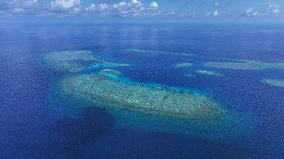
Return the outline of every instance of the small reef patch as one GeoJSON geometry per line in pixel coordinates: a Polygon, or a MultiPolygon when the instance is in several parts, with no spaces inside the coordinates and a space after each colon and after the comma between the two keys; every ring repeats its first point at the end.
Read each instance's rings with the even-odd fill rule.
{"type": "Polygon", "coordinates": [[[213,71],[203,70],[198,70],[194,72],[197,74],[204,75],[215,76],[220,77],[224,75],[221,74],[213,71]]]}
{"type": "Polygon", "coordinates": [[[194,65],[191,63],[181,63],[177,64],[173,67],[177,69],[180,68],[186,68],[191,67],[194,65]]]}
{"type": "Polygon", "coordinates": [[[159,54],[174,55],[182,56],[195,57],[196,55],[191,53],[185,52],[173,52],[165,51],[151,50],[135,49],[125,49],[121,51],[124,51],[134,53],[144,53],[159,54]]]}
{"type": "Polygon", "coordinates": [[[106,75],[108,75],[119,76],[123,74],[119,71],[111,69],[104,69],[99,72],[100,73],[106,75]]]}
{"type": "Polygon", "coordinates": [[[242,61],[232,62],[208,62],[203,64],[203,66],[208,67],[214,68],[229,69],[247,70],[255,70],[272,69],[284,69],[284,63],[270,63],[257,61],[247,60],[240,60],[242,61]]]}
{"type": "Polygon", "coordinates": [[[194,75],[190,73],[189,73],[184,76],[186,77],[193,77],[194,75]]]}
{"type": "Polygon", "coordinates": [[[96,57],[92,51],[56,51],[58,52],[53,52],[46,54],[44,54],[44,61],[47,65],[49,67],[57,71],[68,72],[78,72],[88,68],[112,67],[127,67],[132,65],[121,63],[117,63],[108,61],[101,59],[98,57],[96,57]]]}
{"type": "Polygon", "coordinates": [[[264,79],[263,78],[262,83],[264,83],[271,86],[277,87],[284,88],[284,80],[276,79],[264,79]]]}

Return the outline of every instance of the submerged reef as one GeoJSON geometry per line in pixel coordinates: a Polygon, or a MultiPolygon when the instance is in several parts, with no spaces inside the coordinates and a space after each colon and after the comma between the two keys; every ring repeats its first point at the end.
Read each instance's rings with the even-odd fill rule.
{"type": "Polygon", "coordinates": [[[56,71],[73,72],[78,72],[83,70],[87,68],[110,67],[124,67],[131,66],[128,64],[118,63],[106,61],[99,58],[94,55],[92,51],[56,51],[58,52],[53,52],[46,54],[44,54],[44,61],[47,65],[49,67],[56,70],[56,71]]]}
{"type": "MultiPolygon", "coordinates": [[[[136,110],[148,113],[154,113],[169,116],[173,116],[192,119],[215,119],[224,116],[226,111],[223,109],[222,105],[205,95],[189,91],[181,90],[170,87],[158,85],[154,85],[143,83],[133,82],[125,77],[123,77],[121,72],[110,68],[122,66],[130,66],[127,64],[115,63],[100,59],[91,51],[62,51],[60,52],[52,52],[44,56],[44,59],[48,66],[56,70],[71,72],[78,72],[93,67],[98,67],[100,68],[90,73],[82,72],[79,74],[73,74],[67,77],[65,75],[61,82],[62,89],[67,93],[85,100],[92,101],[94,104],[127,109],[136,110]]],[[[200,74],[219,75],[218,73],[208,71],[199,71],[200,74]]],[[[190,63],[182,63],[176,67],[185,67],[191,65],[190,63]]]]}
{"type": "Polygon", "coordinates": [[[173,52],[163,51],[151,50],[135,49],[124,49],[123,51],[131,52],[142,53],[147,53],[160,54],[173,55],[184,56],[195,57],[196,55],[191,53],[185,52],[173,52]]]}
{"type": "Polygon", "coordinates": [[[188,77],[193,77],[193,74],[189,73],[184,76],[188,77]]]}
{"type": "Polygon", "coordinates": [[[99,72],[100,73],[106,75],[108,75],[119,76],[123,74],[119,71],[111,69],[104,69],[99,72]]]}
{"type": "MultiPolygon", "coordinates": [[[[137,125],[144,127],[142,123],[146,122],[147,129],[149,125],[155,129],[162,129],[168,131],[176,131],[185,132],[212,137],[227,136],[244,133],[243,124],[244,120],[239,117],[239,115],[231,111],[213,98],[197,90],[186,89],[153,83],[149,83],[132,81],[129,77],[124,76],[123,69],[117,67],[131,65],[111,62],[103,60],[90,51],[64,51],[60,52],[53,52],[45,55],[44,59],[47,66],[53,69],[66,72],[56,85],[56,95],[59,94],[67,101],[60,101],[61,104],[66,102],[64,110],[66,105],[67,113],[72,112],[77,112],[77,108],[92,107],[102,108],[114,114],[121,126],[137,125]],[[69,101],[76,102],[70,106],[69,101]],[[94,68],[92,71],[84,71],[94,68]],[[143,122],[138,121],[143,119],[143,122]]],[[[202,70],[198,73],[209,75],[220,75],[210,71],[202,70]]],[[[189,66],[189,64],[183,64],[179,67],[189,66]]],[[[188,73],[188,77],[195,76],[188,73]]],[[[135,67],[132,68],[135,72],[135,67]]]]}
{"type": "Polygon", "coordinates": [[[203,70],[198,70],[196,71],[195,72],[195,73],[203,75],[215,76],[219,76],[219,77],[223,75],[221,74],[213,71],[203,70]]]}
{"type": "Polygon", "coordinates": [[[214,68],[231,69],[248,70],[254,70],[271,69],[284,69],[284,63],[269,63],[257,61],[247,60],[240,60],[242,61],[232,62],[208,62],[203,64],[203,66],[208,67],[214,68]]]}
{"type": "Polygon", "coordinates": [[[186,92],[180,92],[167,88],[136,85],[116,81],[104,74],[85,74],[83,75],[72,76],[62,80],[62,86],[64,91],[77,97],[92,101],[94,104],[142,111],[148,113],[154,113],[163,115],[194,119],[209,119],[211,120],[216,119],[224,115],[224,111],[219,104],[210,98],[203,95],[186,92]]]}
{"type": "Polygon", "coordinates": [[[193,64],[191,63],[181,63],[177,64],[173,67],[176,68],[183,68],[192,67],[193,64]]]}
{"type": "Polygon", "coordinates": [[[284,88],[284,80],[276,79],[263,79],[262,82],[271,86],[277,87],[284,88]]]}

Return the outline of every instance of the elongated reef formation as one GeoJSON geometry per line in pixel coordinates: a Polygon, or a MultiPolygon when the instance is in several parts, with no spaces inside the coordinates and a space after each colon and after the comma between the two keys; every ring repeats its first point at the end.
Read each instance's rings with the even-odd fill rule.
{"type": "Polygon", "coordinates": [[[52,52],[44,55],[44,61],[47,65],[49,67],[56,70],[57,71],[74,72],[78,72],[88,68],[112,67],[126,67],[130,66],[129,64],[119,63],[107,61],[96,57],[92,51],[58,51],[56,52],[52,52]]]}
{"type": "Polygon", "coordinates": [[[272,69],[284,69],[284,63],[272,63],[256,61],[248,60],[239,60],[241,61],[233,62],[208,62],[203,64],[203,66],[208,67],[214,68],[229,69],[247,70],[255,70],[272,69]]]}
{"type": "Polygon", "coordinates": [[[284,88],[284,80],[276,79],[263,79],[262,82],[268,85],[276,87],[284,88]]]}
{"type": "Polygon", "coordinates": [[[219,104],[214,101],[210,98],[206,96],[200,94],[196,94],[187,92],[182,93],[168,88],[134,85],[135,84],[127,84],[122,82],[118,82],[102,74],[85,74],[83,75],[74,76],[63,79],[62,84],[63,90],[68,93],[87,100],[91,101],[95,104],[99,105],[123,108],[136,110],[141,111],[148,113],[155,113],[164,115],[181,117],[185,118],[196,119],[215,119],[223,115],[224,111],[219,104]]]}

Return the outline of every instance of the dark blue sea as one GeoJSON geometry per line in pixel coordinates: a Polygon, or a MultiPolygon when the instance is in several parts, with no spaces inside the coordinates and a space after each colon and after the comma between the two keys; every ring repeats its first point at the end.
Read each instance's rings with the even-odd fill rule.
{"type": "Polygon", "coordinates": [[[271,68],[260,70],[241,70],[206,68],[208,70],[221,73],[223,77],[217,77],[195,74],[193,70],[204,70],[201,64],[205,62],[228,59],[236,59],[260,61],[268,63],[284,63],[284,28],[283,24],[243,23],[190,23],[186,24],[176,23],[83,23],[65,22],[55,23],[49,22],[41,23],[33,22],[17,23],[0,23],[0,159],[170,159],[284,159],[284,87],[276,87],[261,83],[262,79],[284,79],[284,69],[271,68]],[[156,83],[166,86],[198,90],[207,94],[221,103],[235,113],[244,116],[241,121],[237,121],[241,130],[243,124],[247,132],[229,131],[219,131],[218,137],[212,138],[210,129],[200,136],[195,129],[185,131],[175,128],[163,128],[167,123],[159,123],[149,120],[147,116],[127,115],[133,113],[122,109],[119,117],[103,108],[89,107],[84,107],[84,103],[73,98],[64,96],[57,87],[58,81],[63,75],[45,66],[42,57],[45,53],[68,50],[92,50],[104,58],[135,65],[135,68],[120,68],[122,72],[131,80],[142,83],[156,83]],[[188,62],[195,64],[192,68],[173,69],[173,64],[188,62]],[[193,77],[185,77],[190,73],[193,77]],[[185,57],[184,52],[191,56],[185,57]]]}

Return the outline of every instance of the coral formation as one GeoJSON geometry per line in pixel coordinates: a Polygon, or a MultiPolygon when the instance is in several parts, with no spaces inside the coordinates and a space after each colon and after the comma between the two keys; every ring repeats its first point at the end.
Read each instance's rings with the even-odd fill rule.
{"type": "Polygon", "coordinates": [[[284,80],[276,79],[263,79],[262,82],[271,86],[284,88],[284,80]]]}
{"type": "Polygon", "coordinates": [[[204,70],[198,70],[196,71],[195,72],[195,73],[203,75],[216,76],[222,76],[222,74],[212,71],[204,70]]]}
{"type": "Polygon", "coordinates": [[[176,68],[185,68],[190,67],[194,64],[190,63],[181,63],[177,64],[173,67],[176,68]]]}
{"type": "Polygon", "coordinates": [[[56,71],[75,72],[81,71],[87,68],[108,67],[124,67],[131,66],[128,64],[118,63],[106,61],[99,58],[94,55],[92,51],[59,51],[57,52],[52,52],[44,55],[44,60],[48,67],[55,69],[56,71]]]}
{"type": "Polygon", "coordinates": [[[284,69],[284,63],[270,63],[257,61],[247,60],[240,60],[242,61],[232,62],[208,62],[203,64],[203,66],[208,67],[214,68],[231,69],[248,70],[254,70],[271,69],[284,69]]]}
{"type": "Polygon", "coordinates": [[[141,111],[148,113],[155,113],[164,115],[181,117],[185,118],[196,119],[212,119],[217,118],[223,115],[224,111],[219,104],[210,98],[200,94],[196,94],[187,92],[179,92],[166,88],[136,85],[132,84],[128,84],[121,82],[113,80],[107,76],[102,74],[86,74],[82,75],[74,76],[66,78],[62,81],[62,86],[64,91],[68,93],[72,94],[78,97],[89,100],[96,104],[100,105],[116,107],[127,109],[131,109],[141,111]]]}
{"type": "Polygon", "coordinates": [[[174,55],[183,56],[194,57],[197,55],[186,52],[173,52],[163,51],[151,50],[135,49],[124,49],[123,51],[131,52],[135,53],[133,52],[140,53],[146,53],[161,54],[174,55]]]}

